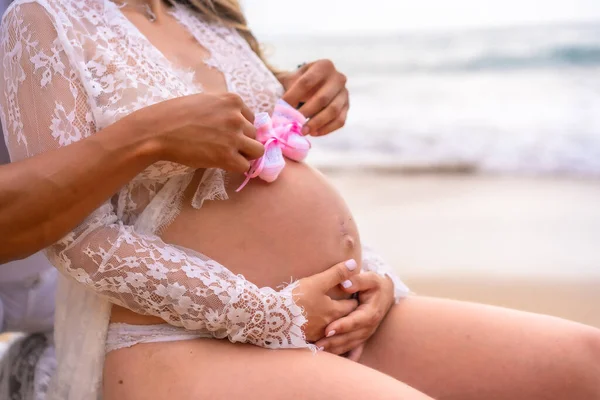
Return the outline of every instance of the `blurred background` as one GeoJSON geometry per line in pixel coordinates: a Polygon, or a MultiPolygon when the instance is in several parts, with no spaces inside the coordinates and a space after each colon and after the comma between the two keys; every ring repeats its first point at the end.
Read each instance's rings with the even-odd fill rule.
{"type": "Polygon", "coordinates": [[[306,61],[329,57],[347,75],[352,107],[346,126],[341,132],[314,141],[310,162],[322,169],[343,193],[359,223],[363,239],[381,251],[416,293],[477,301],[557,315],[600,326],[600,3],[596,0],[453,0],[392,1],[312,0],[285,2],[277,0],[244,0],[243,4],[251,26],[275,65],[288,70],[306,61]]]}

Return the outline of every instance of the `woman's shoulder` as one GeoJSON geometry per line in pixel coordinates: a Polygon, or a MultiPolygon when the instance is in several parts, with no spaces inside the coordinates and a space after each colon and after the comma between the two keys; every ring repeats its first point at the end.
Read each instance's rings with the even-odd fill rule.
{"type": "Polygon", "coordinates": [[[98,32],[107,32],[99,27],[107,25],[107,17],[105,12],[106,0],[15,0],[4,14],[0,27],[0,46],[3,46],[4,53],[11,53],[25,46],[39,50],[56,52],[61,49],[67,53],[72,61],[76,62],[83,48],[93,48],[96,44],[98,37],[98,32]]]}
{"type": "Polygon", "coordinates": [[[17,29],[21,32],[45,31],[51,29],[58,31],[66,29],[72,29],[75,25],[75,19],[83,23],[88,16],[92,18],[99,15],[99,7],[103,5],[103,0],[15,0],[10,5],[4,14],[1,23],[5,29],[17,29]]]}
{"type": "Polygon", "coordinates": [[[55,11],[49,2],[44,0],[15,0],[9,6],[2,18],[2,23],[3,31],[14,34],[17,32],[23,34],[46,30],[56,25],[57,20],[55,11]]]}

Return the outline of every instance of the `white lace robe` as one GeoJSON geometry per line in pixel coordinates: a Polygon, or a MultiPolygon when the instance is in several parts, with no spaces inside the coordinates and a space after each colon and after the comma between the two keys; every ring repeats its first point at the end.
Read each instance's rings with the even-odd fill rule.
{"type": "MultiPolygon", "coordinates": [[[[194,251],[164,243],[155,233],[176,216],[178,202],[194,171],[181,165],[161,161],[149,167],[66,236],[47,250],[48,257],[63,274],[57,297],[56,326],[57,357],[60,364],[48,398],[81,400],[98,397],[104,354],[104,346],[111,302],[143,314],[159,316],[172,325],[208,332],[214,337],[271,348],[295,348],[308,347],[301,328],[306,321],[291,295],[294,283],[279,291],[268,288],[260,288],[216,262],[194,251]]],[[[175,67],[148,41],[114,4],[106,0],[17,0],[4,16],[0,32],[0,114],[7,144],[14,161],[70,144],[91,135],[136,110],[165,100],[201,92],[192,74],[175,67]]],[[[223,72],[229,91],[237,93],[254,112],[270,111],[282,91],[281,85],[235,30],[208,23],[185,6],[175,5],[172,14],[211,54],[205,63],[223,72]]],[[[223,184],[223,170],[207,170],[192,201],[199,208],[204,200],[228,199],[223,184]]],[[[388,267],[373,251],[364,250],[363,268],[391,276],[395,283],[397,299],[405,294],[405,288],[388,267]]]]}

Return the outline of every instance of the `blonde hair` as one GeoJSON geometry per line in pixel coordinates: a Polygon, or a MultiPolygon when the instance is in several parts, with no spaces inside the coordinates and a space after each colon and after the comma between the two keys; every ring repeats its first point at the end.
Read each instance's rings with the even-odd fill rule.
{"type": "Polygon", "coordinates": [[[274,74],[280,72],[268,62],[265,56],[262,48],[258,41],[248,26],[247,21],[244,15],[238,0],[174,0],[177,2],[188,6],[201,14],[210,22],[218,22],[223,24],[228,27],[233,28],[244,38],[251,48],[274,74]]]}

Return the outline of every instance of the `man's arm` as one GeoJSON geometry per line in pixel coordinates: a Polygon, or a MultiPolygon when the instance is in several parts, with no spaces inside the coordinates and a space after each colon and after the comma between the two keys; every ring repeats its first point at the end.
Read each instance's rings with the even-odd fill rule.
{"type": "Polygon", "coordinates": [[[88,138],[68,146],[47,152],[15,163],[0,166],[0,264],[30,255],[55,242],[71,230],[88,215],[146,167],[160,159],[157,140],[153,140],[151,132],[137,121],[126,118],[88,138]]]}

